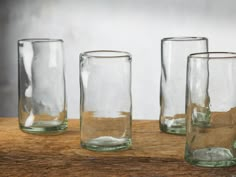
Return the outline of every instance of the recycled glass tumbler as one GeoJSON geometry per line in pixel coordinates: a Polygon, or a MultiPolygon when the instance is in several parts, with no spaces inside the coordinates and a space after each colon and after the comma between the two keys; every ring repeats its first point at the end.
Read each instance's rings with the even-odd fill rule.
{"type": "Polygon", "coordinates": [[[127,149],[131,147],[131,122],[132,124],[131,111],[132,106],[131,97],[131,55],[127,52],[103,50],[105,51],[91,51],[85,52],[80,55],[80,89],[81,87],[80,121],[81,146],[86,149],[96,151],[115,151],[127,149]]]}
{"type": "Polygon", "coordinates": [[[186,123],[185,106],[186,94],[185,96],[186,88],[186,78],[187,58],[189,54],[199,52],[208,52],[208,42],[207,38],[201,37],[174,37],[172,38],[166,38],[162,39],[161,44],[161,64],[162,70],[161,74],[160,101],[160,127],[161,131],[168,133],[182,135],[186,135],[186,123]]]}
{"type": "Polygon", "coordinates": [[[59,39],[23,39],[18,41],[18,96],[18,113],[20,129],[24,132],[35,134],[57,134],[66,130],[67,126],[67,112],[66,108],[65,85],[64,69],[63,50],[63,41],[59,39]]]}
{"type": "Polygon", "coordinates": [[[211,52],[209,53],[203,53],[191,54],[188,59],[187,82],[187,133],[185,153],[185,160],[194,165],[208,167],[222,167],[236,165],[236,76],[236,53],[216,52],[211,52]]]}

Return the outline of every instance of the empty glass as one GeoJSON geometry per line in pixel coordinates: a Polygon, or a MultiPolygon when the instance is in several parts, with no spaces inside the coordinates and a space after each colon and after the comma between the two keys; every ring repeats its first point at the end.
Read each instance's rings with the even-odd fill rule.
{"type": "Polygon", "coordinates": [[[18,41],[18,70],[19,98],[18,105],[19,125],[21,130],[28,133],[41,134],[56,134],[65,131],[67,127],[67,113],[66,109],[65,86],[64,68],[63,51],[63,41],[59,39],[24,39],[18,41]]]}
{"type": "Polygon", "coordinates": [[[174,37],[172,38],[166,38],[162,39],[161,44],[161,60],[162,68],[161,77],[160,100],[160,129],[164,132],[168,133],[184,135],[186,132],[186,125],[185,104],[186,78],[187,58],[189,54],[199,52],[208,52],[208,40],[203,37],[174,37]]]}
{"type": "Polygon", "coordinates": [[[131,97],[131,56],[128,52],[112,51],[91,51],[80,54],[80,72],[81,100],[80,115],[81,113],[80,122],[81,144],[83,148],[96,151],[113,151],[127,149],[131,146],[131,110],[132,106],[131,97]]]}
{"type": "Polygon", "coordinates": [[[209,53],[205,53],[191,54],[188,59],[187,82],[187,134],[185,156],[186,161],[194,165],[209,167],[222,167],[236,165],[236,76],[236,53],[216,52],[211,52],[209,53]]]}

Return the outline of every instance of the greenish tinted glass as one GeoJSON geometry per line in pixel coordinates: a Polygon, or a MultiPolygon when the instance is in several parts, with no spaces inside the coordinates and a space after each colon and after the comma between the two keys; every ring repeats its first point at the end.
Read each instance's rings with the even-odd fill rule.
{"type": "Polygon", "coordinates": [[[131,138],[131,127],[132,119],[131,110],[132,106],[131,97],[131,57],[129,53],[117,51],[92,51],[81,54],[80,59],[80,64],[81,108],[80,106],[81,113],[80,122],[81,146],[84,148],[95,151],[113,151],[124,150],[130,148],[132,143],[131,138]]]}
{"type": "Polygon", "coordinates": [[[208,167],[223,167],[236,165],[236,76],[236,53],[214,52],[216,53],[202,53],[190,55],[188,60],[187,81],[187,132],[185,154],[185,160],[194,165],[208,167]]]}
{"type": "Polygon", "coordinates": [[[208,52],[208,42],[207,38],[201,37],[173,37],[171,38],[166,38],[162,39],[161,44],[161,63],[162,69],[161,76],[160,99],[160,129],[164,132],[168,133],[181,135],[185,135],[186,131],[185,101],[186,95],[185,96],[186,86],[186,79],[187,59],[188,55],[192,53],[201,52],[208,52]]]}
{"type": "Polygon", "coordinates": [[[65,85],[64,68],[63,45],[63,41],[56,39],[24,39],[18,41],[18,76],[19,94],[18,109],[19,125],[21,130],[27,133],[38,134],[57,134],[65,131],[67,127],[67,113],[66,106],[65,85]]]}

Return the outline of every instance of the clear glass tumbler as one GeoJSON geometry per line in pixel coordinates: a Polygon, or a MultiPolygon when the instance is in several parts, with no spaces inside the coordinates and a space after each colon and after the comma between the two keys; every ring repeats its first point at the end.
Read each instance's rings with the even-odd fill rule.
{"type": "Polygon", "coordinates": [[[131,126],[132,120],[131,111],[132,107],[131,96],[131,55],[126,52],[104,50],[106,51],[91,51],[80,54],[80,70],[81,102],[80,110],[81,110],[80,124],[81,136],[81,146],[84,148],[95,151],[113,151],[127,149],[131,146],[131,126]]]}
{"type": "Polygon", "coordinates": [[[187,113],[187,134],[185,156],[186,161],[194,165],[208,167],[222,167],[236,165],[236,76],[236,53],[216,52],[205,53],[191,54],[188,59],[187,82],[187,99],[186,103],[187,113]]]}
{"type": "Polygon", "coordinates": [[[64,69],[63,50],[63,41],[59,39],[23,39],[18,41],[18,93],[19,91],[18,107],[19,125],[21,130],[28,133],[39,134],[57,134],[66,130],[67,126],[67,112],[66,108],[65,85],[64,69]]]}
{"type": "Polygon", "coordinates": [[[192,53],[203,52],[208,52],[208,42],[207,38],[201,37],[174,37],[172,38],[166,38],[162,39],[161,44],[161,62],[162,70],[161,74],[160,103],[160,118],[159,122],[161,131],[173,134],[186,135],[186,122],[185,107],[186,77],[187,59],[188,55],[192,53]]]}

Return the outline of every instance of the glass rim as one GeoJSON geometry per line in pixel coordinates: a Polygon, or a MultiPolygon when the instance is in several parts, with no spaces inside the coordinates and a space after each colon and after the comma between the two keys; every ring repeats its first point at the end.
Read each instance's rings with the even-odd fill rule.
{"type": "Polygon", "coordinates": [[[25,38],[18,40],[18,43],[23,42],[29,42],[33,43],[38,42],[65,42],[61,39],[51,38],[25,38]]]}
{"type": "Polygon", "coordinates": [[[188,58],[197,59],[230,59],[235,58],[236,60],[236,53],[234,52],[202,52],[198,53],[193,53],[188,56],[188,58]]]}
{"type": "Polygon", "coordinates": [[[181,36],[177,37],[170,37],[164,38],[160,41],[164,42],[167,41],[179,42],[183,42],[196,41],[207,40],[205,41],[209,40],[205,37],[190,36],[181,36]]]}
{"type": "Polygon", "coordinates": [[[93,58],[122,58],[127,57],[131,59],[131,54],[129,52],[116,50],[94,50],[90,51],[87,51],[80,54],[80,56],[84,57],[93,58]],[[97,52],[97,54],[100,53],[111,53],[108,55],[96,55],[97,52]]]}

